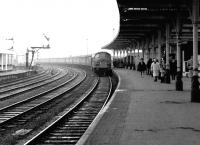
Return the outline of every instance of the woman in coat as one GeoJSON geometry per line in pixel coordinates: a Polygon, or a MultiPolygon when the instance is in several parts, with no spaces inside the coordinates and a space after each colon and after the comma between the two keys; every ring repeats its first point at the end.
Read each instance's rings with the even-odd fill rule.
{"type": "Polygon", "coordinates": [[[151,65],[151,70],[153,74],[154,80],[156,82],[158,78],[160,70],[160,66],[158,62],[157,63],[156,59],[154,59],[152,64],[151,65]]]}

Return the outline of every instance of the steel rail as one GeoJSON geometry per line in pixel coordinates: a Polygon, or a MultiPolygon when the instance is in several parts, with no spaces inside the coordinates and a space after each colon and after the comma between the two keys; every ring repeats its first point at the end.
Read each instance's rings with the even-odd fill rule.
{"type": "Polygon", "coordinates": [[[19,89],[10,93],[8,91],[7,95],[6,93],[0,95],[0,101],[11,98],[15,96],[26,92],[40,87],[47,85],[55,81],[56,80],[58,80],[63,78],[68,74],[66,73],[65,73],[61,75],[61,72],[58,74],[54,77],[53,76],[51,80],[46,80],[46,82],[42,82],[41,84],[36,84],[36,85],[26,89],[24,88],[22,88],[22,90],[19,89]],[[56,78],[57,77],[59,78],[56,78]]]}
{"type": "Polygon", "coordinates": [[[31,79],[31,81],[27,81],[14,84],[16,85],[11,85],[12,87],[7,86],[3,87],[0,87],[0,95],[1,95],[8,92],[16,90],[23,88],[24,89],[25,87],[34,86],[32,85],[38,84],[47,80],[52,79],[59,75],[60,73],[61,75],[61,70],[59,71],[54,75],[52,76],[45,75],[38,78],[31,79]]]}
{"type": "Polygon", "coordinates": [[[112,88],[111,89],[112,85],[109,83],[110,87],[108,92],[106,94],[105,89],[99,90],[98,89],[94,92],[95,89],[100,85],[106,87],[109,87],[107,86],[105,86],[105,81],[102,85],[98,80],[92,88],[90,92],[86,93],[79,102],[69,109],[67,109],[65,113],[62,115],[58,117],[58,119],[38,134],[24,144],[25,145],[31,145],[40,144],[40,140],[42,145],[43,144],[76,144],[76,143],[80,138],[99,112],[105,105],[110,97],[112,88]],[[88,96],[92,95],[91,99],[88,100],[88,96]],[[101,96],[104,96],[108,99],[106,99],[101,96]],[[54,128],[58,128],[58,130],[57,130],[54,128]],[[47,135],[49,137],[44,137],[47,135]],[[47,139],[46,141],[44,140],[47,139]]]}
{"type": "Polygon", "coordinates": [[[70,90],[79,84],[85,77],[77,82],[77,83],[72,86],[71,86],[67,89],[66,89],[62,92],[56,93],[56,96],[53,92],[62,87],[68,83],[74,80],[77,76],[77,74],[73,74],[75,75],[69,80],[68,81],[61,84],[44,92],[22,101],[18,102],[7,107],[2,108],[0,111],[0,126],[2,126],[16,118],[22,116],[22,115],[31,111],[36,108],[41,106],[48,102],[49,102],[58,97],[64,93],[68,92],[70,90]],[[50,95],[51,92],[54,95],[50,95]],[[48,96],[48,97],[46,96],[47,94],[48,96]]]}
{"type": "MultiPolygon", "coordinates": [[[[42,99],[43,102],[40,102],[36,101],[35,104],[29,104],[26,109],[28,110],[25,110],[19,114],[19,111],[16,111],[16,112],[15,116],[10,115],[15,112],[10,111],[6,112],[9,113],[7,114],[13,117],[8,119],[0,123],[0,127],[1,126],[4,128],[9,128],[10,124],[8,123],[11,122],[14,120],[15,127],[16,125],[17,127],[16,123],[19,122],[23,121],[19,118],[22,116],[26,114],[29,114],[30,112],[42,107],[43,106],[48,103],[52,102],[53,101],[57,98],[58,98],[63,94],[70,91],[71,90],[84,80],[85,76],[84,78],[81,78],[83,79],[78,81],[80,82],[78,82],[72,86],[67,89],[66,88],[63,92],[57,93],[56,94],[56,95],[52,97],[46,97],[48,98],[44,99],[45,97],[45,95],[42,99]]],[[[24,108],[22,107],[21,109],[25,109],[25,106],[24,108]]],[[[12,128],[14,127],[12,124],[12,128]]],[[[27,121],[22,120],[25,122],[27,121]]],[[[28,101],[27,99],[26,102],[28,101]]],[[[62,85],[64,85],[63,83],[62,85]]],[[[18,107],[20,108],[20,106],[18,107]]],[[[15,108],[17,109],[17,107],[15,108]]]]}
{"type": "MultiPolygon", "coordinates": [[[[22,78],[24,80],[29,79],[33,77],[37,76],[45,72],[43,71],[45,70],[40,71],[42,70],[39,71],[39,70],[36,72],[40,72],[32,75],[30,75],[26,76],[17,78],[13,78],[10,80],[4,80],[0,82],[0,86],[6,85],[9,84],[20,81],[22,81],[22,78]]],[[[8,76],[9,76],[9,75],[8,74],[8,76]]]]}
{"type": "Polygon", "coordinates": [[[6,82],[2,84],[0,84],[0,89],[2,89],[2,88],[14,85],[19,84],[23,82],[29,81],[35,79],[36,79],[45,75],[49,73],[50,73],[51,70],[46,70],[42,71],[42,72],[37,74],[33,76],[30,76],[26,78],[22,78],[24,79],[20,78],[19,80],[13,80],[9,82],[6,82]]]}

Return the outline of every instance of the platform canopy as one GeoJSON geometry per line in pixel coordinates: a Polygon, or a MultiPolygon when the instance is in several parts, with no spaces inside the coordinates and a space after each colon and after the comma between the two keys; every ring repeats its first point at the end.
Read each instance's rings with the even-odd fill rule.
{"type": "Polygon", "coordinates": [[[127,47],[132,47],[138,42],[147,41],[152,39],[152,35],[157,36],[157,31],[161,29],[162,35],[162,39],[164,39],[165,29],[166,24],[170,24],[170,43],[175,43],[177,29],[176,31],[176,21],[177,15],[180,19],[181,27],[180,36],[181,42],[192,41],[192,22],[191,18],[192,12],[192,0],[117,0],[118,5],[120,14],[120,31],[118,36],[113,43],[106,47],[106,49],[111,49],[115,50],[119,49],[121,50],[129,48],[127,47]]]}

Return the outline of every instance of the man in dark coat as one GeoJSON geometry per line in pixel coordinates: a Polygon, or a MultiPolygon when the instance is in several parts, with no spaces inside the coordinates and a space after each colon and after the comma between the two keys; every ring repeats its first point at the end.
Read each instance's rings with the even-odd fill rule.
{"type": "Polygon", "coordinates": [[[142,72],[141,73],[141,77],[142,77],[144,72],[146,69],[146,65],[143,60],[143,58],[141,58],[141,60],[138,65],[138,71],[142,72]]]}
{"type": "Polygon", "coordinates": [[[147,71],[147,75],[151,75],[151,69],[152,59],[150,57],[149,60],[148,59],[146,67],[147,71]]]}
{"type": "Polygon", "coordinates": [[[176,74],[177,70],[176,72],[177,68],[177,63],[175,59],[173,59],[170,63],[170,73],[173,81],[174,79],[175,81],[176,74]]]}

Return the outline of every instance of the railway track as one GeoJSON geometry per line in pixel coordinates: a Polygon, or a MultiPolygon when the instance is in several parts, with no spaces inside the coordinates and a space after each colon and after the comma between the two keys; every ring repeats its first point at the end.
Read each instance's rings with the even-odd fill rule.
{"type": "Polygon", "coordinates": [[[0,91],[0,101],[2,101],[13,97],[17,97],[19,95],[23,94],[27,92],[30,92],[32,90],[36,90],[34,89],[40,88],[47,85],[52,83],[56,81],[56,80],[60,80],[64,78],[67,74],[69,72],[64,71],[61,69],[54,75],[49,77],[48,75],[47,79],[45,75],[45,78],[41,79],[40,79],[37,81],[30,82],[15,86],[15,84],[13,87],[6,89],[5,87],[5,91],[3,88],[2,91],[1,93],[0,91]]]}
{"type": "Polygon", "coordinates": [[[69,109],[69,108],[66,109],[64,114],[60,115],[57,116],[58,119],[42,131],[37,135],[30,140],[25,143],[25,145],[42,145],[63,144],[76,144],[77,142],[84,133],[93,120],[101,109],[106,103],[109,97],[110,97],[111,91],[112,86],[111,79],[107,77],[101,77],[98,82],[95,83],[95,84],[89,92],[83,94],[80,100],[69,109]]]}
{"type": "Polygon", "coordinates": [[[38,70],[36,74],[35,75],[31,75],[23,78],[13,79],[9,81],[3,82],[0,83],[0,87],[3,88],[1,87],[6,87],[10,86],[24,82],[39,78],[45,75],[50,74],[50,73],[52,70],[52,68],[45,68],[42,70],[38,70]]]}
{"type": "MultiPolygon", "coordinates": [[[[41,80],[49,79],[50,77],[50,73],[52,70],[53,69],[49,69],[45,71],[44,71],[41,73],[35,76],[34,76],[24,79],[21,80],[8,83],[9,84],[0,85],[0,93],[3,93],[14,90],[15,89],[21,88],[27,86],[29,85],[27,84],[33,84],[39,82],[43,81],[41,80]]],[[[58,74],[58,72],[54,75],[54,76],[58,74]]]]}
{"type": "Polygon", "coordinates": [[[37,76],[42,74],[45,73],[45,70],[40,68],[36,70],[35,69],[35,73],[30,75],[24,76],[19,77],[19,76],[14,75],[10,76],[10,79],[5,79],[1,80],[0,85],[0,86],[4,86],[5,85],[6,86],[10,84],[12,84],[16,82],[23,81],[30,79],[33,77],[37,77],[37,76]]]}
{"type": "Polygon", "coordinates": [[[66,88],[66,85],[73,81],[75,82],[75,83],[68,85],[68,89],[70,90],[71,88],[79,83],[83,80],[83,76],[80,76],[79,80],[75,81],[74,80],[77,78],[77,73],[72,72],[74,73],[69,77],[71,77],[69,80],[55,87],[45,91],[46,92],[43,92],[25,100],[21,101],[6,107],[0,109],[0,127],[4,127],[10,122],[14,119],[18,118],[24,114],[32,111],[38,107],[39,107],[51,101],[57,97],[58,97],[67,90],[63,90],[63,88],[61,87],[65,86],[66,88]]]}
{"type": "MultiPolygon", "coordinates": [[[[88,75],[87,73],[87,76],[84,81],[81,84],[77,83],[77,87],[73,88],[71,85],[71,90],[67,90],[67,88],[66,87],[61,89],[63,93],[55,91],[50,95],[46,95],[46,98],[51,98],[49,97],[54,96],[54,98],[52,98],[52,100],[37,106],[35,109],[30,109],[20,115],[15,117],[18,113],[14,113],[14,111],[10,110],[2,110],[8,112],[7,116],[11,116],[12,116],[11,119],[5,120],[0,124],[0,144],[4,144],[6,142],[11,142],[10,140],[12,140],[18,138],[18,135],[14,135],[15,132],[21,129],[23,129],[27,127],[32,130],[31,133],[34,132],[35,129],[40,128],[41,124],[41,122],[45,123],[47,119],[48,120],[50,119],[66,108],[70,109],[68,107],[79,99],[81,95],[87,93],[91,86],[95,80],[96,77],[90,74],[88,75]],[[40,120],[42,117],[42,121],[39,120],[39,124],[35,125],[37,126],[31,125],[37,123],[39,118],[40,120]],[[51,112],[55,111],[56,109],[55,115],[51,115],[51,112]],[[80,92],[74,96],[74,92],[80,92]],[[9,138],[10,135],[12,139],[9,138]]],[[[22,103],[21,110],[26,108],[25,106],[24,108],[22,103]]],[[[20,108],[20,104],[16,109],[20,108]]],[[[4,117],[6,116],[6,115],[2,112],[5,116],[1,116],[4,117]]],[[[75,83],[73,80],[71,83],[75,83]]],[[[78,82],[78,81],[79,80],[75,81],[78,82]]],[[[12,143],[7,143],[10,144],[12,143]]]]}

